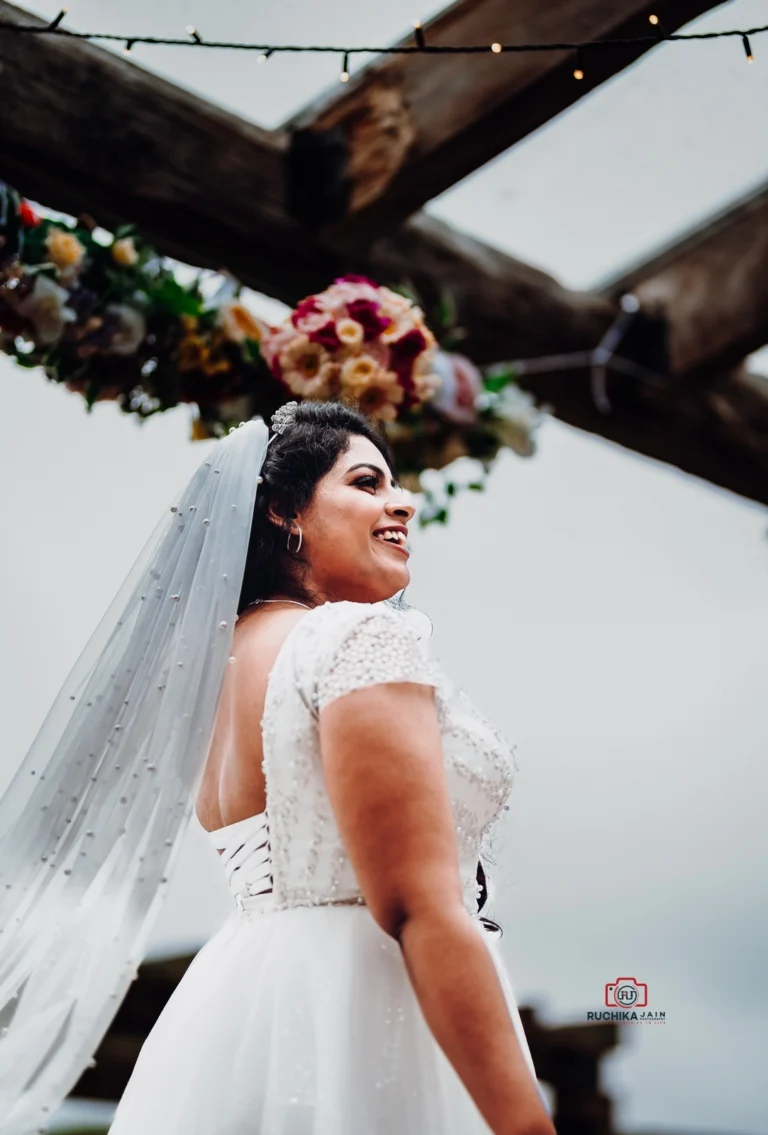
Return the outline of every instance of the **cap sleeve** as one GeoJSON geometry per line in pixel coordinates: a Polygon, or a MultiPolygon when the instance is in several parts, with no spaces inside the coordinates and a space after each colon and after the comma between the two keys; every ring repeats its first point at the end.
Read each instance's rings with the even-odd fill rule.
{"type": "Polygon", "coordinates": [[[316,684],[316,708],[318,712],[330,702],[351,691],[371,685],[398,682],[413,682],[437,686],[439,682],[436,665],[425,653],[414,628],[395,611],[377,607],[375,611],[368,611],[348,628],[321,665],[316,684]]]}

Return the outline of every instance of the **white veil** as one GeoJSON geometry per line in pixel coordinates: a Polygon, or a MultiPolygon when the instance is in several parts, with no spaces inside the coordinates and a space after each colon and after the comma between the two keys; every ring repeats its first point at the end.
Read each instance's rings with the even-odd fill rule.
{"type": "Polygon", "coordinates": [[[0,1133],[22,1135],[41,1130],[81,1075],[110,1024],[141,961],[189,820],[212,736],[237,613],[259,476],[269,439],[268,426],[258,417],[223,436],[159,523],[78,660],[0,803],[0,1133]]]}

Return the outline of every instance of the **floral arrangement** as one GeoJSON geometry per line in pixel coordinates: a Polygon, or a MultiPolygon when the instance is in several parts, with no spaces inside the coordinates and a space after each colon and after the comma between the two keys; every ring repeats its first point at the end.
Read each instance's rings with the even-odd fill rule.
{"type": "Polygon", "coordinates": [[[42,367],[47,377],[84,396],[89,412],[96,401],[112,400],[141,420],[184,402],[197,404],[200,415],[193,424],[194,440],[226,433],[226,423],[247,413],[255,389],[269,408],[276,408],[284,399],[284,388],[273,382],[260,357],[259,344],[266,327],[239,301],[240,285],[230,276],[222,275],[215,295],[205,298],[199,277],[189,285],[181,284],[166,263],[129,225],[99,240],[95,223],[85,215],[73,224],[41,217],[9,187],[0,182],[0,348],[24,367],[42,367]]]}
{"type": "Polygon", "coordinates": [[[259,413],[266,419],[289,398],[341,399],[379,421],[393,449],[402,483],[423,496],[420,525],[447,521],[449,500],[462,485],[449,468],[460,456],[474,459],[465,487],[478,490],[501,448],[529,457],[534,452],[533,435],[548,407],[537,408],[531,396],[516,385],[514,368],[499,366],[482,372],[470,359],[449,349],[462,338],[447,297],[430,319],[438,337],[427,325],[419,298],[409,288],[381,286],[361,275],[343,275],[322,292],[303,299],[280,327],[269,326],[242,303],[240,283],[225,271],[216,278],[214,291],[204,289],[202,274],[186,286],[131,225],[105,235],[87,215],[70,222],[45,218],[11,188],[0,181],[0,348],[24,367],[41,367],[48,378],[83,396],[89,412],[96,401],[111,400],[140,421],[184,402],[194,405],[192,440],[220,437],[239,422],[259,413]]]}
{"type": "Polygon", "coordinates": [[[411,410],[430,398],[439,387],[441,381],[431,370],[437,342],[425,323],[421,309],[405,297],[358,274],[341,277],[320,294],[308,297],[300,302],[283,325],[266,336],[261,349],[274,377],[294,394],[311,399],[338,398],[354,402],[371,417],[393,422],[402,410],[411,410]]]}

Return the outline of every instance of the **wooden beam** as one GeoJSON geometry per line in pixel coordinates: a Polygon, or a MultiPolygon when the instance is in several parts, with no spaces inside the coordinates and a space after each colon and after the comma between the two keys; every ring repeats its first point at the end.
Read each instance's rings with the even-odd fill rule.
{"type": "MultiPolygon", "coordinates": [[[[617,353],[659,373],[642,378],[610,372],[606,384],[612,411],[605,413],[593,402],[588,368],[522,375],[518,382],[541,402],[550,404],[558,420],[685,471],[745,497],[768,504],[768,400],[762,383],[742,368],[710,368],[709,376],[676,374],[669,369],[666,344],[677,340],[676,320],[695,317],[703,325],[718,308],[717,295],[701,294],[701,310],[687,306],[684,290],[693,288],[691,277],[681,270],[678,285],[683,295],[670,287],[664,309],[650,303],[622,342],[617,353]]],[[[443,289],[454,298],[460,325],[468,332],[461,349],[480,364],[594,349],[618,313],[618,299],[633,280],[628,279],[602,295],[568,291],[551,278],[422,214],[372,246],[369,263],[360,262],[360,269],[386,280],[411,279],[425,299],[427,311],[443,289]]],[[[757,318],[751,332],[733,315],[735,346],[728,347],[727,299],[721,301],[723,325],[716,336],[721,359],[739,353],[746,342],[761,338],[768,305],[768,292],[764,287],[748,305],[757,318]]],[[[722,279],[729,280],[742,261],[742,243],[732,244],[733,263],[721,250],[718,267],[722,279]]],[[[654,263],[636,273],[650,294],[654,294],[654,263]]],[[[753,269],[756,287],[766,261],[753,269]]],[[[675,262],[672,249],[659,269],[663,280],[663,264],[675,262]]],[[[715,224],[719,232],[728,228],[724,217],[715,224]]],[[[717,293],[717,281],[713,272],[712,287],[717,293]]],[[[695,244],[689,250],[695,263],[695,244]]]]}
{"type": "MultiPolygon", "coordinates": [[[[315,226],[327,225],[327,238],[336,246],[384,233],[428,202],[582,98],[642,55],[653,44],[592,49],[582,53],[583,81],[574,80],[575,52],[383,56],[338,91],[297,115],[288,125],[295,135],[289,194],[294,215],[315,226]],[[326,171],[317,176],[321,160],[326,171]]],[[[647,19],[659,6],[651,0],[459,0],[425,26],[424,33],[427,46],[567,42],[646,36],[654,32],[647,19]]],[[[669,33],[716,5],[712,0],[666,0],[661,16],[669,33]]]]}
{"type": "MultiPolygon", "coordinates": [[[[284,136],[261,129],[156,76],[120,56],[84,41],[61,37],[0,34],[0,66],[3,88],[0,121],[0,176],[29,198],[73,215],[88,212],[107,228],[132,220],[166,254],[195,265],[217,269],[225,265],[252,286],[292,302],[302,293],[325,285],[334,254],[318,248],[283,210],[284,136]]],[[[46,21],[0,0],[0,21],[45,27],[46,21]]]]}
{"type": "MultiPolygon", "coordinates": [[[[368,243],[350,246],[343,253],[318,243],[284,213],[282,173],[286,139],[255,127],[92,45],[60,38],[0,36],[4,105],[0,123],[0,175],[33,200],[75,215],[86,211],[107,228],[124,221],[135,221],[161,252],[191,264],[231,270],[249,286],[291,303],[321,287],[342,270],[363,272],[390,283],[411,279],[423,296],[428,311],[445,290],[455,299],[466,351],[480,363],[593,348],[617,314],[616,294],[631,285],[652,295],[655,279],[667,279],[665,305],[670,343],[676,343],[677,323],[696,314],[681,295],[703,269],[683,271],[679,264],[696,264],[696,242],[686,242],[688,260],[671,252],[599,294],[568,291],[549,276],[423,215],[368,243]]],[[[745,496],[768,503],[768,402],[757,386],[726,370],[712,373],[706,384],[675,378],[654,383],[614,374],[608,379],[613,412],[605,415],[592,404],[586,372],[529,376],[521,380],[564,421],[695,474],[745,496]]],[[[757,205],[734,227],[723,217],[712,240],[720,258],[700,299],[707,320],[714,309],[721,325],[713,350],[719,361],[733,358],[762,335],[765,253],[750,252],[749,218],[765,216],[757,205]],[[727,296],[718,296],[719,282],[746,268],[744,288],[755,288],[751,303],[728,308],[727,296]],[[757,330],[745,330],[742,317],[747,306],[757,330]],[[730,345],[725,342],[730,324],[739,331],[730,345]],[[731,231],[742,234],[737,241],[726,239],[731,231]]],[[[647,353],[662,319],[656,318],[622,346],[649,365],[647,353]]],[[[45,23],[0,1],[0,19],[45,23]]],[[[680,334],[680,341],[694,342],[697,333],[680,334]]]]}
{"type": "Polygon", "coordinates": [[[603,291],[611,299],[631,290],[637,296],[644,310],[664,316],[669,329],[669,363],[673,375],[715,375],[738,364],[742,359],[768,343],[768,185],[765,185],[660,253],[604,286],[603,291]]]}

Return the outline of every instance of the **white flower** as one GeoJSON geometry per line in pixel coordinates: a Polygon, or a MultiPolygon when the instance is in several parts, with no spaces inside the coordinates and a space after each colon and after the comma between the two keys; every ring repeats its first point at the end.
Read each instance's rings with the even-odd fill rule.
{"type": "Polygon", "coordinates": [[[109,345],[105,350],[105,354],[128,355],[135,353],[145,338],[147,333],[146,321],[143,314],[136,308],[126,304],[114,304],[106,306],[105,315],[116,315],[119,320],[119,328],[113,336],[109,345]]]}
{"type": "Polygon", "coordinates": [[[532,435],[534,431],[541,423],[549,407],[538,407],[533,397],[513,383],[509,383],[495,396],[492,406],[496,420],[494,431],[501,442],[522,456],[530,456],[534,451],[532,435]]]}
{"type": "Polygon", "coordinates": [[[35,333],[35,343],[40,346],[47,346],[53,344],[61,337],[66,323],[75,321],[77,317],[75,311],[65,304],[70,294],[48,276],[37,274],[32,292],[19,302],[14,304],[15,310],[33,325],[35,333]]]}

